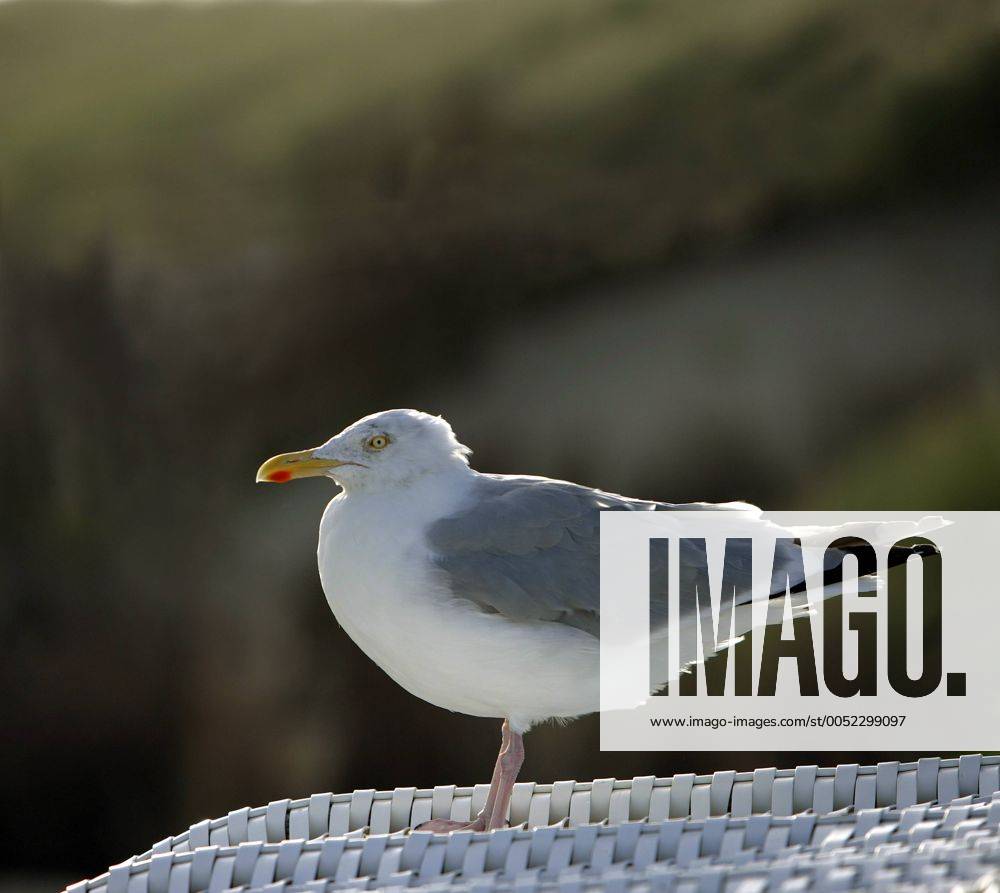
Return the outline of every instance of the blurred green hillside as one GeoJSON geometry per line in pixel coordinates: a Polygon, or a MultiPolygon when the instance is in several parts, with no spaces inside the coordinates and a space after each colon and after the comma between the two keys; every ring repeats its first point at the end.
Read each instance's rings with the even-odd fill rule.
{"type": "Polygon", "coordinates": [[[25,0],[0,6],[0,160],[7,246],[18,253],[74,260],[107,234],[130,264],[161,266],[171,263],[220,265],[257,251],[298,256],[318,251],[348,279],[352,270],[458,260],[480,290],[509,292],[655,262],[708,238],[739,238],[802,208],[825,208],[900,190],[968,163],[986,165],[997,146],[996,96],[1000,81],[1000,14],[989,0],[895,0],[822,3],[788,0],[702,4],[640,0],[453,0],[421,4],[371,3],[110,4],[25,0]]]}

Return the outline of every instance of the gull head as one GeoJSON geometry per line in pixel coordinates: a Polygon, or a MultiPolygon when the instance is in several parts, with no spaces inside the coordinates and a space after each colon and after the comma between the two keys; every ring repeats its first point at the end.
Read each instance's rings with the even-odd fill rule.
{"type": "Polygon", "coordinates": [[[317,448],[277,455],[266,461],[257,471],[256,482],[284,483],[298,478],[325,476],[348,490],[375,489],[404,486],[425,475],[467,469],[469,449],[458,442],[448,422],[441,418],[411,409],[394,409],[373,414],[358,420],[317,448]]]}

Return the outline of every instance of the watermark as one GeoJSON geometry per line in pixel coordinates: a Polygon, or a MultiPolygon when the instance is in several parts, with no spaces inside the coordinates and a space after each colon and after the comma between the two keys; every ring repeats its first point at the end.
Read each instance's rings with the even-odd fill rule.
{"type": "Polygon", "coordinates": [[[1000,592],[992,568],[1000,539],[1000,512],[871,512],[767,513],[738,508],[655,512],[605,511],[601,519],[601,748],[607,750],[797,750],[971,750],[1000,748],[1000,592]]]}

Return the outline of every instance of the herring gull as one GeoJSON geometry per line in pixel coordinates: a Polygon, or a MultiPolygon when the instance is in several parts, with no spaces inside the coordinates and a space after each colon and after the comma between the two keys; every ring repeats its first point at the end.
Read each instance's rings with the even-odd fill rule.
{"type": "Polygon", "coordinates": [[[628,498],[568,482],[539,477],[484,474],[469,467],[468,453],[444,419],[413,410],[397,409],[365,416],[317,448],[274,456],[259,468],[256,481],[280,483],[303,477],[328,476],[343,489],[328,505],[320,523],[318,557],[321,584],[336,619],[363,651],[405,690],[439,707],[469,715],[502,718],[502,741],[485,807],[470,823],[435,819],[420,828],[441,833],[458,829],[486,830],[501,827],[506,820],[511,793],[524,756],[523,735],[532,725],[553,718],[573,718],[599,709],[599,522],[601,510],[648,511],[722,507],[760,518],[760,510],[743,503],[674,505],[628,498]]]}

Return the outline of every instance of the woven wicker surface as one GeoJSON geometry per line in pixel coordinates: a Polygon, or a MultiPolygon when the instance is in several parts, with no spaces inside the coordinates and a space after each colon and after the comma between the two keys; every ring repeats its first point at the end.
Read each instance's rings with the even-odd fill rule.
{"type": "Polygon", "coordinates": [[[357,791],[348,795],[319,794],[300,800],[284,800],[199,823],[95,879],[70,886],[72,893],[195,893],[233,889],[281,891],[411,886],[488,889],[610,889],[635,886],[699,893],[804,889],[951,890],[958,884],[989,885],[1000,864],[1000,758],[973,755],[954,760],[926,759],[909,764],[849,765],[673,777],[518,785],[510,809],[511,828],[496,832],[437,835],[409,830],[430,817],[468,819],[485,801],[487,786],[357,791]]]}

